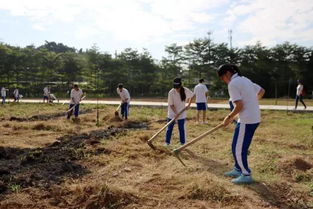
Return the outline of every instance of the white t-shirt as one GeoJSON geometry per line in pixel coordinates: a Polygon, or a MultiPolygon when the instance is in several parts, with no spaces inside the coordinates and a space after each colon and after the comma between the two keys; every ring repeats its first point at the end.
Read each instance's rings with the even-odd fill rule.
{"type": "Polygon", "coordinates": [[[79,104],[82,96],[83,96],[83,91],[80,89],[77,90],[73,89],[72,88],[70,96],[71,98],[70,104],[79,104]]]}
{"type": "Polygon", "coordinates": [[[120,88],[117,88],[117,92],[122,100],[123,102],[127,99],[128,99],[127,101],[129,104],[130,100],[130,95],[127,89],[123,88],[121,92],[119,89],[120,88]]]}
{"type": "Polygon", "coordinates": [[[19,90],[17,89],[15,89],[13,93],[13,94],[15,97],[19,97],[19,90]]]}
{"type": "Polygon", "coordinates": [[[208,91],[207,87],[205,87],[207,86],[201,83],[199,83],[199,84],[195,86],[194,91],[195,96],[196,94],[196,103],[206,103],[207,101],[206,94],[208,91]]]}
{"type": "Polygon", "coordinates": [[[241,100],[243,104],[243,108],[239,114],[239,122],[246,124],[250,124],[259,123],[261,120],[261,116],[260,112],[258,99],[257,95],[261,89],[262,88],[258,85],[252,82],[247,78],[242,76],[238,76],[238,74],[234,74],[231,79],[231,80],[228,85],[228,90],[231,100],[234,104],[235,101],[241,100]]]}
{"type": "Polygon", "coordinates": [[[43,89],[44,95],[45,96],[49,96],[49,92],[50,94],[48,87],[46,87],[43,89]]]}
{"type": "Polygon", "coordinates": [[[1,89],[1,95],[2,97],[6,97],[6,90],[3,86],[1,89]]]}
{"type": "MultiPolygon", "coordinates": [[[[193,93],[192,91],[185,87],[184,86],[186,96],[186,100],[184,101],[181,100],[180,93],[178,92],[173,88],[169,91],[168,96],[168,118],[172,119],[175,117],[175,113],[174,112],[170,106],[173,104],[176,109],[177,113],[181,111],[181,110],[185,108],[186,101],[190,98],[192,98],[194,94],[193,93]]],[[[180,119],[185,119],[186,117],[186,111],[185,111],[177,118],[180,119]]]]}
{"type": "Polygon", "coordinates": [[[298,97],[299,96],[300,96],[303,90],[303,85],[302,84],[298,84],[296,93],[298,97]]]}

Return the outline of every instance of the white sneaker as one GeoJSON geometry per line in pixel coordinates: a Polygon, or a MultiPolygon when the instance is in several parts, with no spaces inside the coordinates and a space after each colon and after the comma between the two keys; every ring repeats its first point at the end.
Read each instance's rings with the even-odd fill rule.
{"type": "Polygon", "coordinates": [[[170,144],[166,143],[165,142],[163,146],[166,147],[170,147],[170,144]]]}

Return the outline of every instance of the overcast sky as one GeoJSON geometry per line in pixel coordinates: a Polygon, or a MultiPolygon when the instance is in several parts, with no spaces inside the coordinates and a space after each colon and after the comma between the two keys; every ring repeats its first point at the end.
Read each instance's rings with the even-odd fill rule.
{"type": "Polygon", "coordinates": [[[115,53],[129,47],[140,50],[145,47],[157,60],[165,56],[164,47],[172,43],[185,44],[195,39],[203,37],[210,31],[213,41],[219,43],[228,41],[228,29],[233,30],[233,46],[241,47],[248,44],[254,44],[259,40],[263,45],[270,46],[287,41],[309,47],[313,46],[313,0],[0,0],[0,42],[18,46],[24,46],[32,44],[36,46],[43,45],[45,40],[59,42],[78,48],[90,48],[95,44],[104,52],[115,53]]]}

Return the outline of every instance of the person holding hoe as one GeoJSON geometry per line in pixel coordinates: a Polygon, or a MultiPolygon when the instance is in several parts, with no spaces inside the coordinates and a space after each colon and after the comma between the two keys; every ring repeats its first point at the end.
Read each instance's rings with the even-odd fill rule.
{"type": "Polygon", "coordinates": [[[251,171],[248,165],[248,151],[254,134],[261,120],[259,105],[258,99],[262,98],[265,92],[265,90],[247,78],[242,76],[241,75],[237,66],[230,64],[224,64],[219,67],[217,73],[221,80],[223,80],[228,86],[228,90],[230,98],[234,105],[234,109],[224,118],[223,123],[224,127],[228,125],[233,121],[235,116],[239,113],[239,119],[234,132],[232,143],[232,152],[234,160],[234,168],[230,171],[225,173],[225,176],[229,177],[233,177],[232,183],[239,184],[249,184],[253,182],[251,175],[251,171]]]}
{"type": "Polygon", "coordinates": [[[81,100],[84,95],[83,91],[81,90],[77,84],[75,84],[72,89],[70,95],[70,103],[69,110],[67,115],[67,119],[71,119],[70,118],[72,114],[74,108],[74,114],[76,119],[78,118],[79,112],[79,105],[81,100]]]}
{"type": "Polygon", "coordinates": [[[170,124],[167,128],[166,133],[165,142],[164,146],[169,146],[171,142],[171,139],[173,128],[176,122],[178,123],[179,134],[181,146],[182,145],[186,143],[185,129],[186,111],[181,112],[185,107],[185,110],[187,110],[190,106],[194,95],[192,91],[185,87],[183,87],[182,83],[181,78],[175,78],[173,82],[173,88],[169,91],[168,96],[168,116],[167,120],[168,122],[172,120],[173,118],[177,117],[177,120],[170,124]],[[178,115],[180,112],[182,114],[178,115]],[[186,107],[186,103],[187,101],[187,105],[186,107]]]}
{"type": "Polygon", "coordinates": [[[128,118],[129,112],[129,108],[130,96],[129,91],[125,88],[124,88],[122,83],[120,83],[119,85],[118,83],[117,94],[119,94],[119,95],[121,99],[121,111],[122,119],[124,118],[126,121],[128,118]]]}

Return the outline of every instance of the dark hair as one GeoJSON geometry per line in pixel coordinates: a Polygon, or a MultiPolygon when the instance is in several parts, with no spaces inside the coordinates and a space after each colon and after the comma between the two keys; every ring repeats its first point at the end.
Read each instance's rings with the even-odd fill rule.
{"type": "Polygon", "coordinates": [[[224,64],[220,66],[217,71],[218,76],[220,77],[227,73],[228,71],[232,73],[233,74],[237,73],[240,77],[241,75],[241,74],[238,67],[236,65],[232,64],[224,64]]]}
{"type": "Polygon", "coordinates": [[[77,84],[74,84],[73,87],[75,88],[79,88],[77,84]]]}
{"type": "Polygon", "coordinates": [[[118,86],[118,88],[121,88],[119,89],[123,88],[123,84],[121,83],[119,83],[118,86]]]}
{"type": "Polygon", "coordinates": [[[199,80],[200,83],[204,82],[204,79],[202,78],[200,79],[199,80]]]}
{"type": "Polygon", "coordinates": [[[180,89],[180,93],[179,91],[181,98],[181,100],[184,101],[186,100],[186,96],[184,86],[183,88],[181,78],[175,78],[173,81],[173,87],[178,89],[179,87],[180,89]]]}

